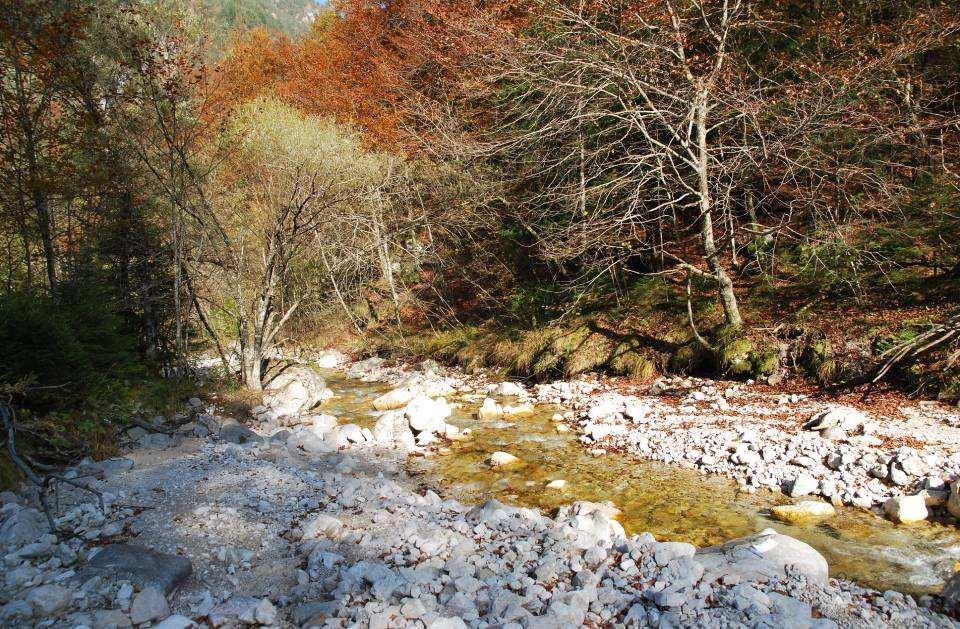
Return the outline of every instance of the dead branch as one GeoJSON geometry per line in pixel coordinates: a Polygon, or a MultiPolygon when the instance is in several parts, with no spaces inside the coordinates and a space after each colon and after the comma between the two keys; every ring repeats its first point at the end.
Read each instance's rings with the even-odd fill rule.
{"type": "Polygon", "coordinates": [[[86,483],[76,479],[70,479],[58,474],[49,471],[40,476],[20,454],[17,450],[15,442],[16,430],[14,408],[8,403],[0,403],[0,418],[3,422],[5,430],[7,451],[14,465],[23,473],[26,478],[38,488],[38,497],[42,510],[53,533],[61,537],[64,533],[57,528],[47,497],[47,492],[58,483],[64,483],[93,494],[97,497],[101,511],[106,512],[103,494],[86,483]]]}

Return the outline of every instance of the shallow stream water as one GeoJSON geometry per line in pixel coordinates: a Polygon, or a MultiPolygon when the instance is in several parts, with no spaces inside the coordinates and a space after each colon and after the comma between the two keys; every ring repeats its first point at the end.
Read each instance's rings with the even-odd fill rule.
{"type": "MultiPolygon", "coordinates": [[[[613,453],[593,457],[577,440],[576,433],[557,433],[550,419],[556,408],[539,406],[536,414],[482,422],[474,417],[478,405],[451,397],[447,401],[463,403],[448,422],[472,430],[471,438],[441,447],[435,455],[409,458],[408,470],[443,496],[478,504],[490,498],[551,513],[560,505],[578,500],[611,501],[622,511],[621,521],[628,533],[652,532],[659,541],[687,541],[701,548],[771,527],[810,544],[826,557],[833,577],[845,578],[882,591],[891,589],[918,595],[939,591],[945,578],[960,566],[960,531],[956,526],[927,522],[914,525],[897,525],[872,513],[853,508],[840,508],[835,516],[815,524],[796,526],[775,521],[768,516],[769,507],[790,501],[785,496],[771,492],[744,493],[731,480],[613,453]],[[506,451],[522,459],[524,465],[506,470],[491,470],[483,461],[496,450],[506,451]],[[564,490],[548,489],[545,484],[559,478],[568,482],[564,490]]],[[[323,372],[336,397],[324,405],[324,411],[336,415],[342,422],[371,427],[376,420],[371,401],[392,387],[348,379],[338,372],[323,372]]]]}

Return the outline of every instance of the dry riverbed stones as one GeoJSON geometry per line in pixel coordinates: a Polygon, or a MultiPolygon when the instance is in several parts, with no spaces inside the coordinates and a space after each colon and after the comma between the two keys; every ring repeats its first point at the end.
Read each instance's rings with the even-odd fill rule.
{"type": "MultiPolygon", "coordinates": [[[[240,444],[197,438],[166,450],[146,453],[131,470],[99,482],[108,495],[105,513],[87,496],[68,494],[71,506],[62,523],[79,533],[68,542],[49,539],[41,526],[26,528],[16,543],[2,548],[8,576],[0,586],[0,624],[22,626],[150,626],[179,629],[198,623],[214,626],[507,627],[635,626],[898,627],[954,626],[952,620],[896,592],[882,594],[828,578],[826,561],[806,544],[769,530],[713,548],[698,549],[689,544],[658,541],[648,534],[625,536],[614,505],[579,502],[561,508],[555,517],[494,501],[471,507],[418,488],[402,471],[403,454],[366,440],[315,453],[264,439],[240,444]],[[180,575],[170,581],[142,578],[124,560],[168,568],[164,574],[180,575]],[[131,541],[111,546],[112,531],[122,531],[131,541]],[[183,559],[192,563],[193,575],[183,578],[183,559]],[[21,551],[32,544],[41,544],[26,555],[21,551]]],[[[14,500],[0,510],[0,531],[14,514],[26,509],[14,500]]],[[[362,377],[389,369],[376,360],[353,372],[362,377]]],[[[412,433],[408,416],[396,408],[393,422],[412,433]]],[[[636,418],[649,415],[634,407],[636,418]]]]}

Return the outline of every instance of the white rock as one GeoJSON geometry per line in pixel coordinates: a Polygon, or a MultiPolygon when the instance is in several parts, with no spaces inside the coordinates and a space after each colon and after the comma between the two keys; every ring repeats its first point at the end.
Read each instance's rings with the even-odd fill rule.
{"type": "Polygon", "coordinates": [[[490,466],[494,468],[499,468],[520,463],[520,459],[509,453],[501,451],[496,451],[490,455],[487,461],[490,466]]]}
{"type": "Polygon", "coordinates": [[[415,438],[409,427],[409,423],[402,412],[394,410],[385,413],[379,417],[372,431],[373,436],[376,443],[385,447],[395,448],[405,451],[409,451],[415,447],[415,438]]]}
{"type": "Polygon", "coordinates": [[[407,404],[404,411],[412,429],[416,432],[425,432],[434,433],[442,431],[445,426],[445,420],[452,415],[452,409],[444,398],[432,399],[424,395],[419,395],[407,404]]]}
{"type": "Polygon", "coordinates": [[[762,566],[757,565],[759,560],[765,560],[771,568],[783,575],[787,573],[787,567],[791,566],[817,583],[826,584],[829,576],[829,569],[826,559],[818,552],[807,544],[791,537],[777,533],[774,529],[768,528],[757,534],[733,540],[717,547],[706,548],[697,552],[696,560],[709,570],[718,567],[733,574],[741,574],[748,578],[759,571],[763,572],[762,566]]]}
{"type": "Polygon", "coordinates": [[[172,615],[164,620],[154,625],[153,624],[153,629],[190,629],[197,626],[191,619],[181,615],[172,615]]]}
{"type": "Polygon", "coordinates": [[[311,422],[311,427],[315,434],[322,436],[337,426],[339,420],[335,416],[327,414],[321,414],[312,417],[311,422]]]}
{"type": "Polygon", "coordinates": [[[794,498],[801,497],[812,493],[817,490],[819,485],[818,481],[808,474],[802,473],[795,478],[791,485],[789,495],[794,498]]]}
{"type": "Polygon", "coordinates": [[[896,522],[903,523],[909,523],[922,521],[926,519],[928,515],[924,496],[922,492],[915,495],[909,496],[899,496],[888,499],[884,504],[884,511],[890,518],[896,522]]]}
{"type": "Polygon", "coordinates": [[[375,399],[373,405],[375,409],[383,411],[404,408],[409,402],[422,393],[419,387],[413,386],[405,386],[390,391],[375,399]]]}
{"type": "Polygon", "coordinates": [[[317,366],[321,368],[331,369],[339,367],[343,365],[347,362],[347,356],[338,350],[334,349],[328,349],[320,353],[314,361],[317,366]]]}
{"type": "Polygon", "coordinates": [[[652,411],[650,405],[635,399],[628,399],[624,406],[624,414],[633,421],[641,421],[647,417],[652,411]]]}
{"type": "Polygon", "coordinates": [[[468,625],[461,619],[457,617],[439,617],[426,624],[427,629],[467,629],[468,625]]]}
{"type": "Polygon", "coordinates": [[[505,405],[502,410],[504,416],[513,416],[533,414],[535,410],[533,405],[529,403],[523,403],[516,405],[505,405]]]}
{"type": "Polygon", "coordinates": [[[5,519],[0,527],[0,546],[22,546],[34,541],[49,530],[47,521],[40,512],[32,508],[19,508],[13,503],[15,511],[5,519]]]}
{"type": "Polygon", "coordinates": [[[269,599],[264,598],[259,601],[240,614],[239,620],[247,624],[272,625],[276,622],[277,613],[276,609],[269,599]]]}
{"type": "Polygon", "coordinates": [[[567,481],[563,479],[558,479],[550,481],[545,486],[550,489],[564,489],[567,485],[567,481]]]}
{"type": "Polygon", "coordinates": [[[264,404],[279,416],[295,416],[305,413],[333,395],[332,391],[326,387],[325,381],[310,368],[296,366],[288,369],[275,377],[265,386],[263,396],[264,404]]]}
{"type": "Polygon", "coordinates": [[[484,399],[483,403],[477,411],[477,415],[480,420],[496,419],[503,415],[503,407],[497,403],[494,399],[489,397],[484,399]]]}
{"type": "Polygon", "coordinates": [[[525,389],[521,384],[513,382],[502,382],[495,389],[495,394],[502,396],[520,396],[525,394],[525,389]]]}
{"type": "Polygon", "coordinates": [[[304,539],[308,539],[320,537],[337,537],[343,528],[342,522],[335,517],[330,515],[321,513],[311,518],[301,525],[304,539]]]}
{"type": "Polygon", "coordinates": [[[869,416],[857,409],[851,407],[839,406],[834,406],[816,414],[806,423],[805,428],[809,430],[821,430],[832,427],[838,427],[842,430],[848,433],[855,432],[863,427],[870,420],[869,416]]]}

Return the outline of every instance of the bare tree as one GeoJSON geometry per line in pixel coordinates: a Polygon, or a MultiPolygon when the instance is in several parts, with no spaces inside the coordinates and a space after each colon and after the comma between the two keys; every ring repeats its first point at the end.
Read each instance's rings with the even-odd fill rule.
{"type": "Polygon", "coordinates": [[[711,281],[717,288],[728,326],[741,327],[743,321],[726,261],[732,234],[722,226],[730,221],[732,192],[757,148],[754,133],[745,133],[751,122],[752,95],[733,70],[733,39],[750,17],[742,0],[678,2],[667,0],[649,11],[620,15],[612,2],[589,12],[555,6],[545,19],[547,33],[519,41],[516,50],[501,57],[496,81],[517,87],[515,98],[508,106],[497,149],[512,156],[528,181],[538,181],[528,205],[553,212],[546,222],[531,212],[523,221],[539,238],[544,251],[558,261],[594,257],[589,273],[608,272],[639,251],[655,252],[688,273],[711,281]]]}

